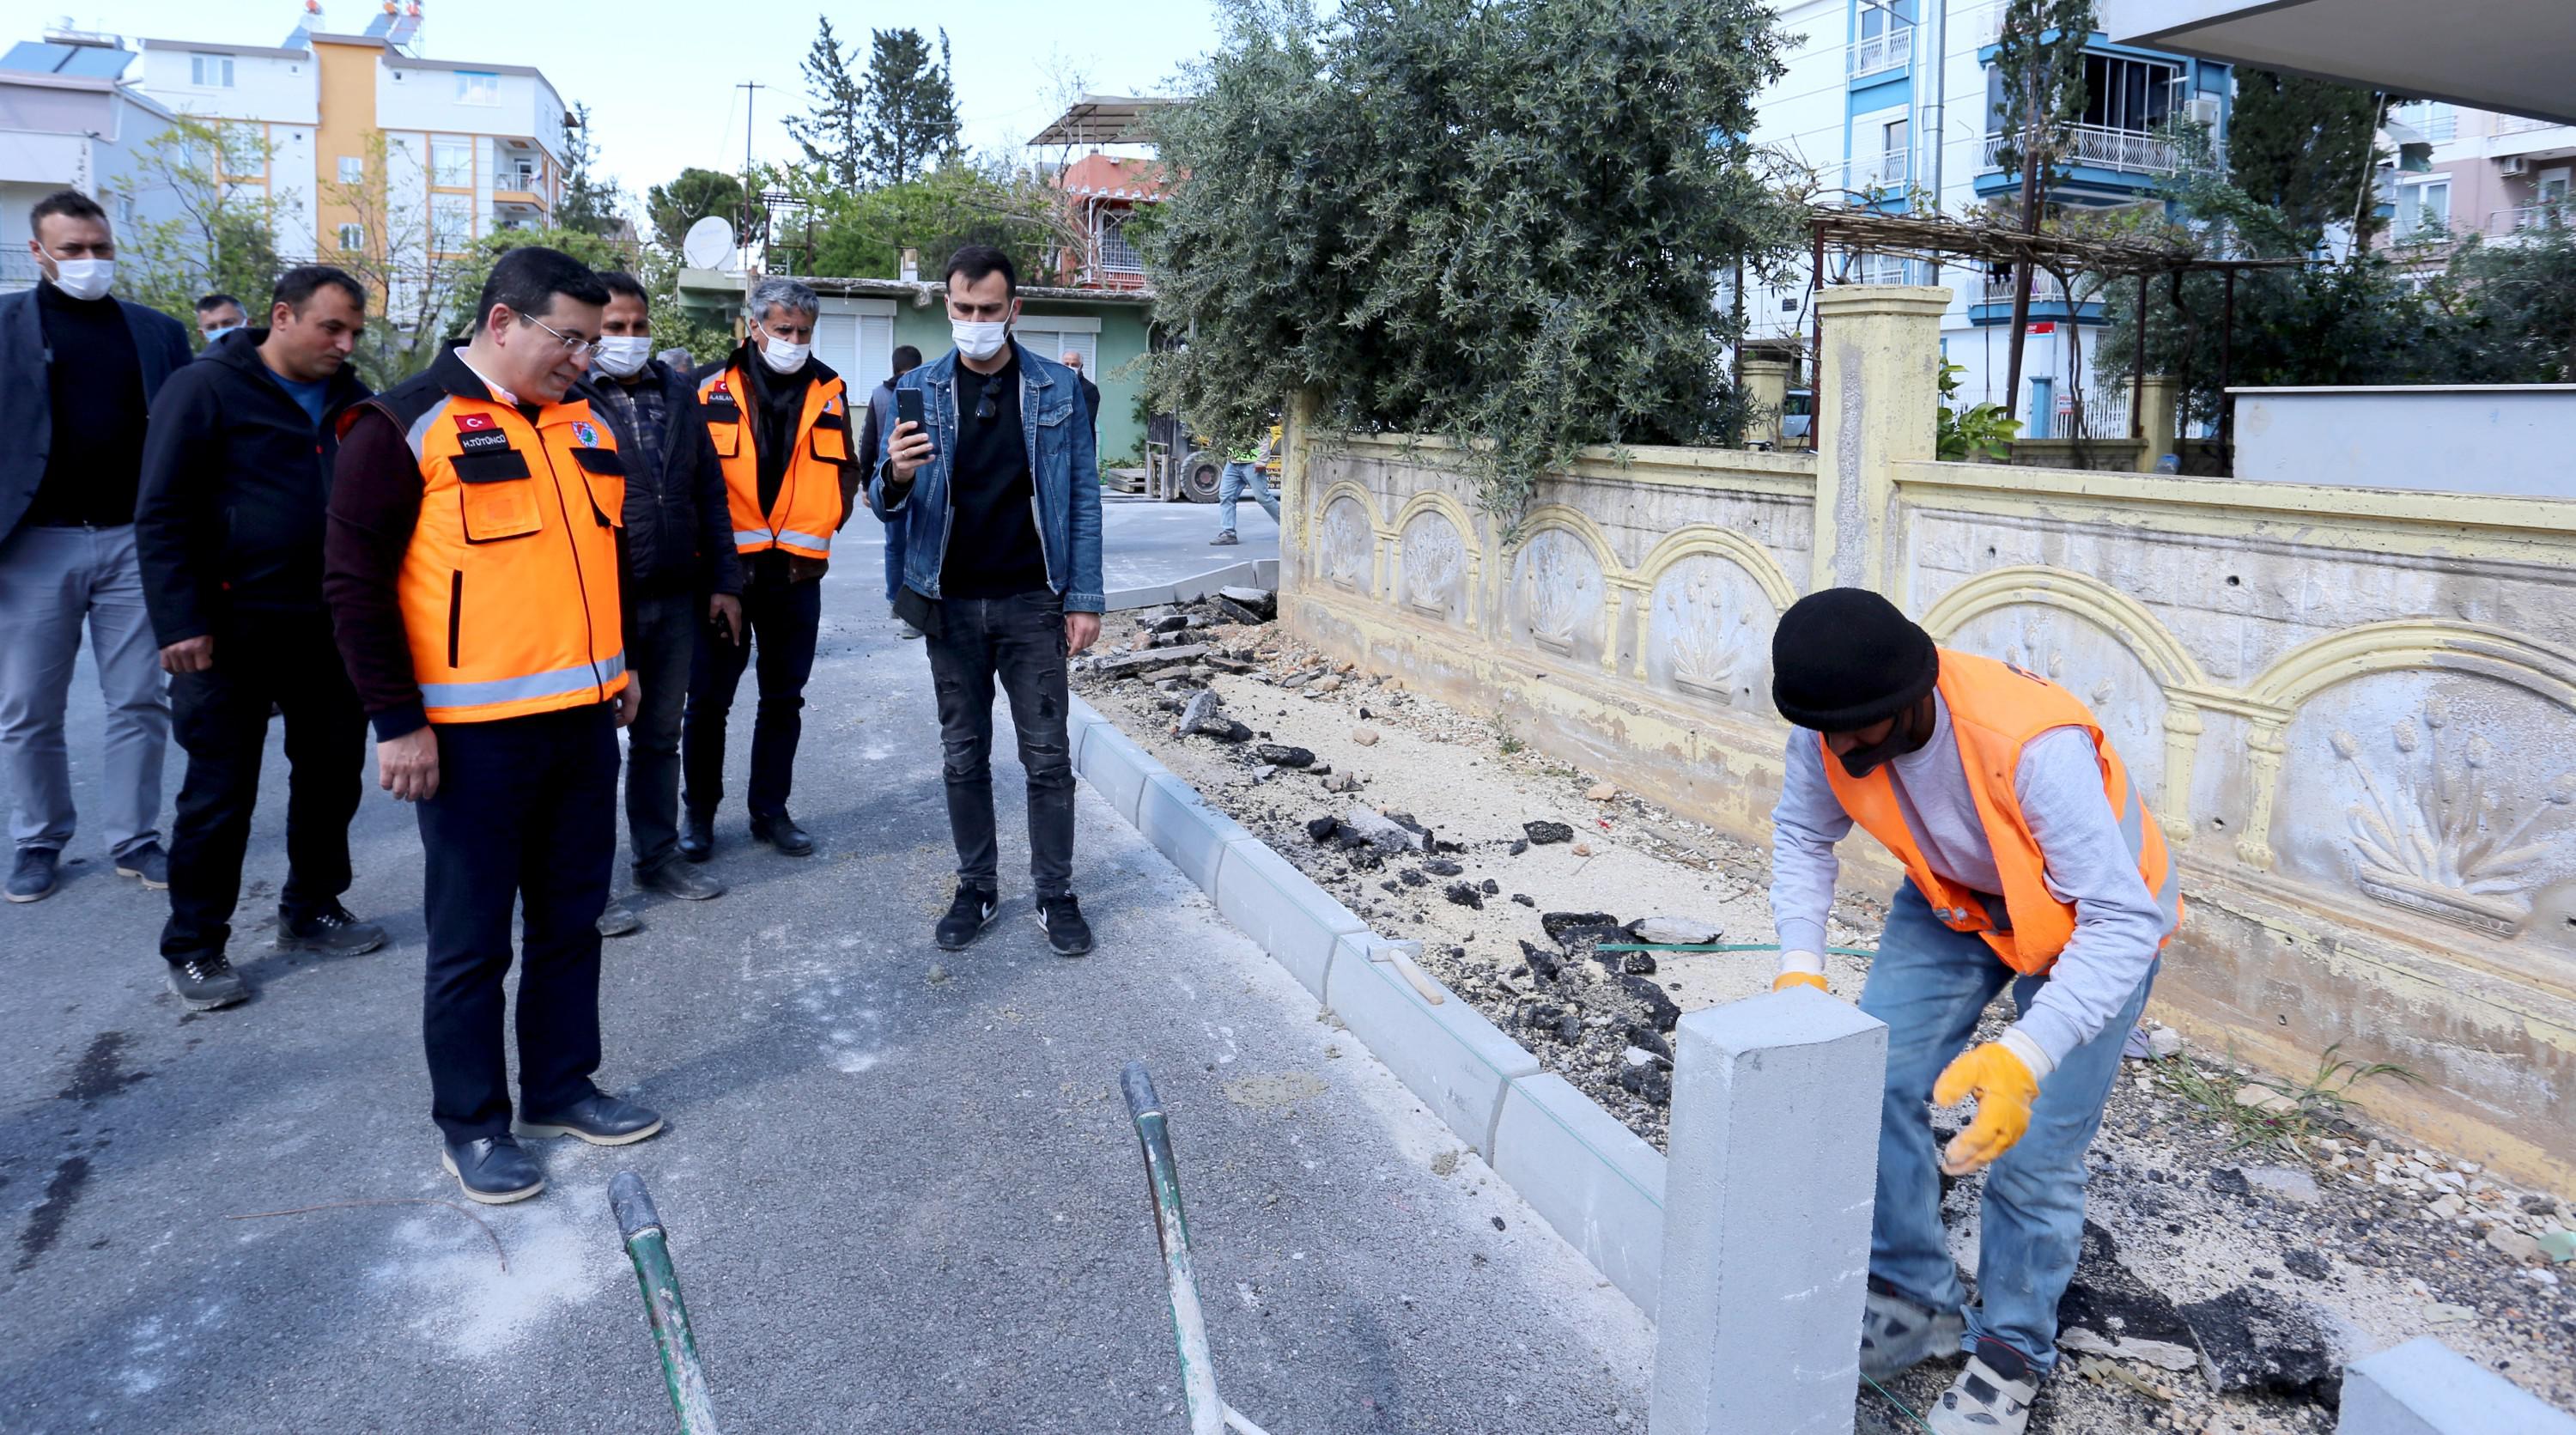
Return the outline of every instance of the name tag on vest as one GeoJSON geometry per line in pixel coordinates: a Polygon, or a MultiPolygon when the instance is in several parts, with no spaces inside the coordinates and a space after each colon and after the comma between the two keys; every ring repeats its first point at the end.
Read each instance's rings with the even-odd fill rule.
{"type": "Polygon", "coordinates": [[[461,434],[459,440],[460,451],[466,453],[477,453],[508,449],[512,446],[508,433],[497,430],[480,430],[461,434]]]}

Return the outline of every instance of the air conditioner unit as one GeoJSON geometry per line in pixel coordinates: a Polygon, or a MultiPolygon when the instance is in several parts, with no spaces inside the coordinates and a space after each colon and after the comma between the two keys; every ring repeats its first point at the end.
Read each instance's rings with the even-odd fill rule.
{"type": "Polygon", "coordinates": [[[2529,172],[2529,163],[2527,157],[2515,156],[2502,159],[2500,163],[2500,173],[2506,177],[2521,177],[2529,172]]]}
{"type": "Polygon", "coordinates": [[[2219,124],[2221,116],[2221,101],[2214,95],[2192,98],[2187,104],[2187,116],[2192,123],[2213,129],[2219,124]]]}

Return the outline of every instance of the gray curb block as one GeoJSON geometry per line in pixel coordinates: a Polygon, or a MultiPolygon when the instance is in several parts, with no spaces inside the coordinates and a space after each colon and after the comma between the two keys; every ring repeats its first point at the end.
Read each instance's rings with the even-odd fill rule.
{"type": "Polygon", "coordinates": [[[1114,590],[1107,593],[1105,611],[1118,612],[1204,598],[1228,586],[1276,589],[1278,578],[1278,559],[1259,559],[1235,563],[1177,580],[1170,584],[1114,590]]]}
{"type": "Polygon", "coordinates": [[[1653,1317],[1662,1265],[1665,1157],[1570,1083],[1543,1071],[1537,1058],[1452,992],[1437,1006],[1426,1001],[1384,955],[1396,944],[1370,931],[1365,923],[1077,697],[1069,705],[1070,738],[1076,771],[1214,901],[1221,914],[1252,938],[1339,1018],[1346,1028],[1605,1276],[1653,1317]]]}

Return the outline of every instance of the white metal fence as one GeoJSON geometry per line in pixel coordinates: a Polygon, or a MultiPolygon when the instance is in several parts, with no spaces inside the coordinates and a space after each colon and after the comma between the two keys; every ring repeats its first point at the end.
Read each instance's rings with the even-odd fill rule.
{"type": "MultiPolygon", "coordinates": [[[[2180,168],[2175,145],[2160,135],[2145,132],[2079,124],[2062,127],[2060,162],[2129,173],[2172,174],[2180,168]]],[[[1994,132],[1986,136],[1982,156],[1983,167],[1990,170],[2001,167],[2001,151],[2014,137],[1994,132]]]]}

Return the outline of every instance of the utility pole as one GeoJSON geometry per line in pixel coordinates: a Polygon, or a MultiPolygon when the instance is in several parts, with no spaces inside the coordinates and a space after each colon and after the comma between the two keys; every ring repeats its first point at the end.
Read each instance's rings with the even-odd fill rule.
{"type": "Polygon", "coordinates": [[[744,82],[735,86],[746,93],[745,155],[741,183],[741,212],[737,228],[738,242],[748,243],[748,233],[755,210],[753,180],[753,114],[757,90],[766,86],[757,82],[744,82]]]}

